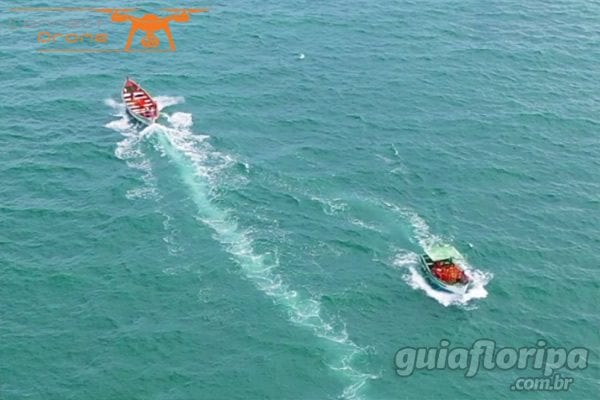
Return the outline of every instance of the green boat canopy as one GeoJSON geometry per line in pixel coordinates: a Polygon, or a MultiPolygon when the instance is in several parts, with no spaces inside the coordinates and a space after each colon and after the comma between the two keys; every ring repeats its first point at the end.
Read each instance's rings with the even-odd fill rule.
{"type": "Polygon", "coordinates": [[[426,255],[433,261],[440,261],[450,259],[461,259],[462,255],[451,245],[435,245],[426,250],[426,255]]]}

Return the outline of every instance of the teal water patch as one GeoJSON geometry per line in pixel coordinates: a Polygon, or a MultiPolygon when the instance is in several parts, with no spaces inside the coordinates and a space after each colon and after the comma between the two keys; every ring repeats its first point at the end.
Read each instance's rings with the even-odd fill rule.
{"type": "MultiPolygon", "coordinates": [[[[313,332],[315,336],[328,342],[325,363],[349,383],[340,394],[340,398],[355,399],[363,398],[359,390],[370,380],[378,376],[363,372],[353,366],[355,357],[365,356],[367,349],[359,346],[349,339],[344,322],[331,320],[324,315],[319,301],[291,288],[277,271],[279,264],[276,254],[259,254],[254,251],[251,230],[240,228],[232,213],[218,207],[215,203],[216,182],[220,171],[229,167],[235,162],[232,157],[218,152],[207,142],[208,136],[195,134],[191,131],[192,115],[179,112],[165,116],[170,126],[155,124],[142,129],[132,126],[125,113],[122,105],[109,100],[107,104],[117,111],[121,118],[106,125],[126,135],[117,147],[116,156],[127,161],[130,166],[145,172],[144,182],[152,188],[152,170],[141,150],[141,141],[155,139],[159,150],[175,163],[180,173],[180,178],[187,188],[198,210],[198,220],[213,230],[215,238],[235,260],[242,269],[245,276],[261,291],[285,309],[291,322],[295,325],[313,332]]],[[[157,98],[161,109],[184,100],[165,96],[157,98]]],[[[153,192],[149,189],[141,193],[153,192]]]]}
{"type": "MultiPolygon", "coordinates": [[[[367,399],[518,397],[596,398],[599,381],[598,294],[600,174],[598,99],[600,77],[597,26],[600,4],[581,0],[550,2],[415,2],[351,0],[347,2],[234,2],[207,5],[211,12],[171,26],[177,47],[176,53],[36,54],[36,29],[14,24],[15,20],[55,20],[51,14],[0,13],[2,80],[0,111],[0,277],[0,398],[5,399],[123,398],[326,399],[355,396],[367,399]],[[590,348],[588,369],[559,372],[576,380],[568,392],[511,392],[516,378],[537,375],[533,370],[483,371],[470,380],[453,370],[417,371],[406,379],[395,375],[394,356],[401,347],[436,347],[442,339],[466,348],[479,338],[492,338],[499,346],[524,347],[545,339],[549,346],[590,348]],[[452,243],[486,282],[477,299],[444,298],[418,279],[416,258],[431,240],[452,243]],[[114,100],[108,110],[102,101],[117,97],[127,74],[135,78],[167,107],[158,131],[131,126],[114,100]]],[[[129,24],[114,24],[102,13],[111,42],[124,44],[129,24]]],[[[166,2],[145,2],[141,12],[163,13],[166,2]]],[[[68,26],[56,23],[43,28],[65,34],[68,26]]],[[[59,20],[99,16],[68,13],[59,20]]],[[[49,5],[23,0],[20,8],[49,5]]],[[[124,7],[112,0],[102,7],[124,7]]],[[[52,7],[74,6],[58,0],[52,7]]]]}

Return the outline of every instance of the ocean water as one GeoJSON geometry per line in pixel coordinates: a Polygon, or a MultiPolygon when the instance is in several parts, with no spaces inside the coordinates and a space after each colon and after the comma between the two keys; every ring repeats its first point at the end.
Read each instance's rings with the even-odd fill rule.
{"type": "MultiPolygon", "coordinates": [[[[42,25],[60,34],[70,18],[91,18],[89,13],[9,12],[14,3],[1,2],[0,207],[0,399],[418,399],[598,398],[600,387],[599,351],[600,143],[599,4],[587,1],[352,1],[344,2],[207,1],[210,12],[172,27],[178,51],[171,53],[40,53],[35,38],[42,25]],[[493,339],[499,347],[532,347],[541,339],[553,347],[590,349],[587,369],[559,371],[575,380],[568,392],[511,392],[510,387],[518,377],[541,376],[538,370],[483,370],[472,379],[455,370],[420,370],[407,377],[397,376],[393,359],[401,347],[436,347],[442,339],[466,348],[479,338],[493,339]],[[430,287],[418,272],[418,254],[434,242],[452,243],[464,254],[476,284],[465,296],[445,294],[430,287]],[[163,111],[157,124],[144,128],[127,119],[118,94],[126,75],[134,77],[158,99],[163,111]]],[[[170,6],[165,2],[118,3],[110,0],[102,7],[138,7],[149,13],[170,6]]],[[[21,1],[21,7],[75,6],[66,2],[21,1]]],[[[125,40],[126,26],[107,25],[102,28],[125,40]]]]}

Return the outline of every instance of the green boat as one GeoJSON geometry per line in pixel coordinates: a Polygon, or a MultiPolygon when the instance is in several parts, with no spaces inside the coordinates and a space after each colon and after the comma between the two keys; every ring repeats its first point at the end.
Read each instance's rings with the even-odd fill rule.
{"type": "Polygon", "coordinates": [[[471,283],[471,280],[459,263],[465,259],[453,246],[445,244],[446,245],[435,245],[427,249],[424,254],[420,256],[422,269],[426,278],[435,286],[445,291],[464,295],[471,283]]]}

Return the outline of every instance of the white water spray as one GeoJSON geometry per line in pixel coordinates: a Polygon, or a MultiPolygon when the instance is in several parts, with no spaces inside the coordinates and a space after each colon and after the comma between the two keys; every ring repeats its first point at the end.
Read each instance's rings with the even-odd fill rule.
{"type": "MultiPolygon", "coordinates": [[[[344,322],[325,317],[322,311],[322,305],[318,300],[303,295],[286,284],[282,276],[276,272],[279,266],[278,254],[264,253],[255,253],[251,231],[240,227],[234,216],[217,205],[213,194],[218,187],[219,172],[235,163],[234,157],[216,151],[207,141],[208,136],[202,136],[191,133],[193,121],[191,114],[177,112],[171,115],[164,114],[170,126],[154,124],[140,131],[135,141],[129,134],[130,127],[120,120],[109,123],[107,127],[117,130],[125,135],[125,139],[117,145],[116,155],[126,160],[131,157],[135,160],[142,158],[147,161],[139,145],[145,136],[154,136],[162,153],[170,158],[178,169],[181,177],[198,209],[198,220],[212,229],[214,239],[220,243],[238,264],[246,277],[260,290],[285,309],[291,322],[305,329],[309,329],[316,336],[329,341],[332,354],[327,357],[333,360],[328,366],[351,382],[340,396],[346,399],[360,399],[360,390],[368,380],[377,378],[377,376],[359,371],[352,367],[354,358],[365,353],[366,349],[359,346],[349,339],[344,322]]],[[[178,98],[158,97],[159,109],[177,103],[178,98]]]]}
{"type": "MultiPolygon", "coordinates": [[[[461,265],[465,270],[468,276],[472,279],[472,283],[466,293],[462,294],[446,292],[433,287],[430,284],[419,270],[419,255],[415,253],[403,250],[398,253],[393,261],[394,266],[405,270],[403,278],[408,285],[416,290],[422,290],[428,296],[434,299],[444,306],[456,305],[465,306],[473,300],[487,297],[488,293],[485,287],[492,278],[493,274],[484,272],[473,267],[466,260],[462,260],[461,265]]],[[[418,243],[422,249],[426,249],[436,244],[444,243],[444,240],[438,236],[431,233],[428,224],[417,213],[405,208],[401,208],[389,203],[383,203],[389,208],[402,215],[411,224],[418,243]]]]}

